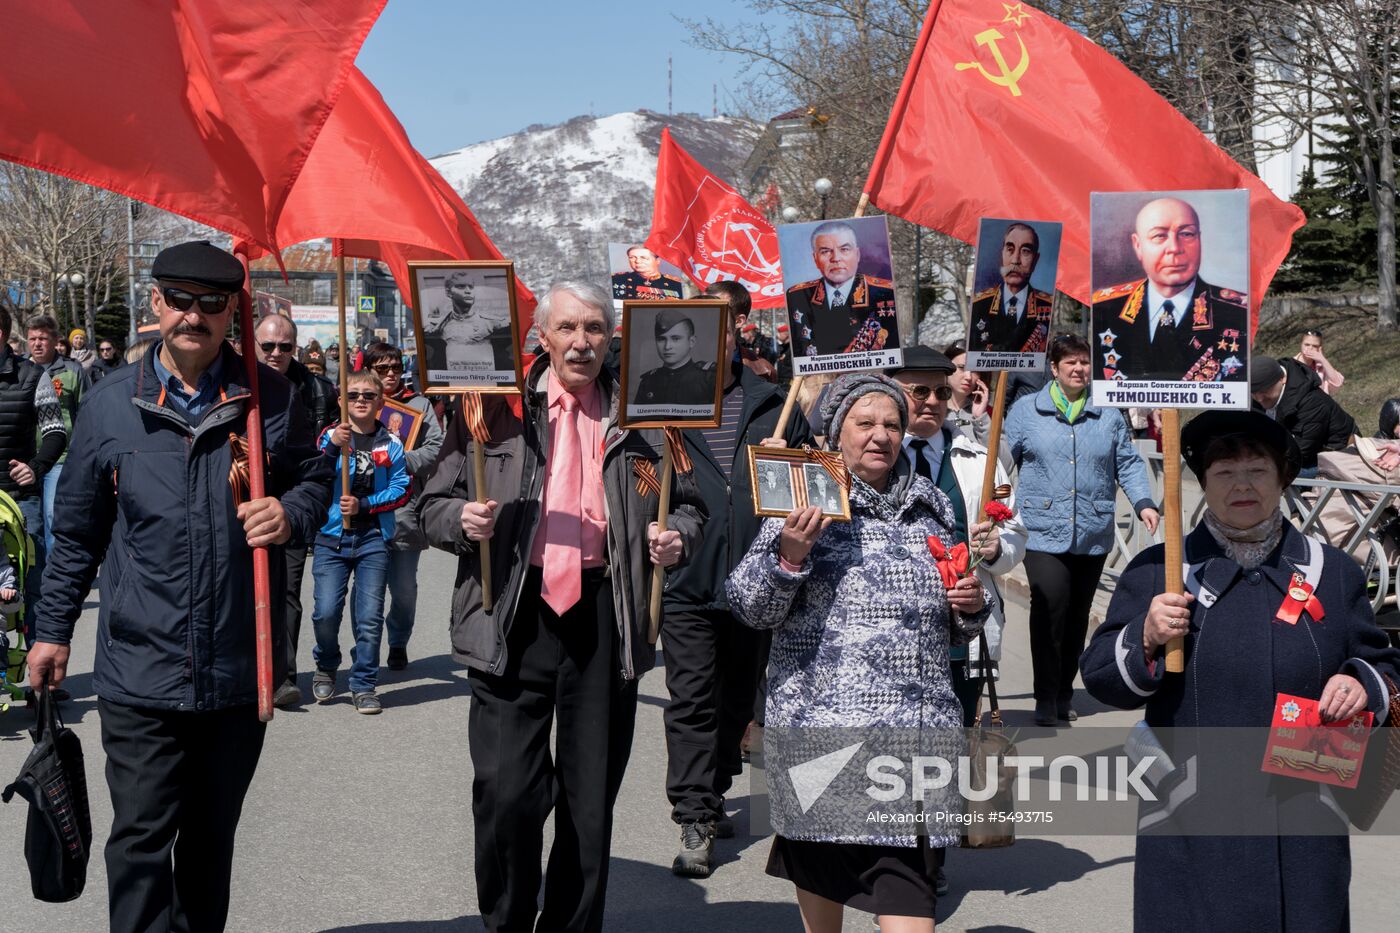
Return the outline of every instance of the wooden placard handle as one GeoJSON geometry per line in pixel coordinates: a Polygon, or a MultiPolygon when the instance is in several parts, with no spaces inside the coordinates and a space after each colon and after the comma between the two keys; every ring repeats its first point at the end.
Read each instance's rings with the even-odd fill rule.
{"type": "Polygon", "coordinates": [[[1003,427],[1008,378],[1007,371],[1000,371],[997,376],[991,410],[991,424],[987,447],[987,455],[982,483],[979,521],[986,521],[986,506],[995,497],[996,475],[1003,427]]]}
{"type": "MultiPolygon", "coordinates": [[[[1164,409],[1162,422],[1164,469],[1163,513],[1165,548],[1165,592],[1182,593],[1184,588],[1181,495],[1180,421],[1178,409],[1164,409]]],[[[1170,673],[1184,673],[1184,637],[1178,636],[1168,641],[1166,655],[1166,671],[1170,673]]]]}
{"type": "MultiPolygon", "coordinates": [[[[483,611],[489,613],[493,607],[491,573],[491,551],[489,539],[477,542],[478,548],[480,579],[482,594],[483,611]]],[[[476,492],[476,501],[484,505],[488,500],[486,488],[485,457],[481,443],[474,441],[472,445],[473,455],[473,473],[476,492]]]]}
{"type": "MultiPolygon", "coordinates": [[[[659,535],[667,530],[667,520],[669,511],[671,485],[674,467],[670,443],[663,438],[662,466],[659,479],[658,512],[656,523],[659,535]]],[[[659,565],[654,565],[652,574],[649,607],[648,640],[650,644],[655,644],[658,638],[661,619],[665,569],[659,565]]]]}
{"type": "MultiPolygon", "coordinates": [[[[338,383],[340,402],[340,423],[349,426],[347,393],[350,361],[347,344],[347,297],[345,263],[345,257],[341,254],[337,258],[338,324],[339,356],[338,367],[338,383]]],[[[353,441],[340,451],[341,463],[341,485],[342,495],[350,495],[350,459],[353,454],[353,441]]],[[[352,517],[342,511],[342,530],[350,530],[352,517]]]]}
{"type": "Polygon", "coordinates": [[[785,443],[786,428],[796,403],[798,394],[806,377],[796,375],[789,386],[788,393],[772,434],[772,439],[785,443]]]}

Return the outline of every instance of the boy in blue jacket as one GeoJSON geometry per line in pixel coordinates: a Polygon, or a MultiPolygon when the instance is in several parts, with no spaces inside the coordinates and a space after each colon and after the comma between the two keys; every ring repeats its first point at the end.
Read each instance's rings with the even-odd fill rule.
{"type": "Polygon", "coordinates": [[[346,396],[349,422],[328,426],[320,436],[320,450],[337,461],[337,484],[341,475],[341,456],[351,457],[349,487],[332,500],[327,520],[316,537],[313,553],[315,660],[312,693],[318,703],[329,702],[335,694],[335,675],[341,661],[338,637],[351,572],[355,578],[351,614],[355,638],[349,682],[356,712],[376,715],[383,708],[376,693],[389,556],[387,547],[394,530],[394,510],[409,500],[409,481],[402,444],[377,420],[383,405],[383,387],[376,373],[361,370],[348,376],[346,396]]]}

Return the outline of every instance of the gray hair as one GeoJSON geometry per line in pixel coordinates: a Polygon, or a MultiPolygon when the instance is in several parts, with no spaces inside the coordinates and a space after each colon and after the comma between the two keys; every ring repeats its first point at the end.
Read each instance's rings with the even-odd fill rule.
{"type": "Polygon", "coordinates": [[[558,293],[566,293],[602,314],[607,335],[611,335],[615,326],[615,320],[612,299],[608,292],[596,285],[587,281],[566,279],[554,282],[537,304],[534,314],[534,325],[542,334],[546,331],[550,312],[558,293]]]}
{"type": "Polygon", "coordinates": [[[845,232],[849,234],[852,240],[859,248],[859,241],[855,228],[849,223],[845,221],[828,221],[818,225],[811,234],[811,250],[816,251],[816,239],[820,236],[834,234],[840,232],[845,232]]]}

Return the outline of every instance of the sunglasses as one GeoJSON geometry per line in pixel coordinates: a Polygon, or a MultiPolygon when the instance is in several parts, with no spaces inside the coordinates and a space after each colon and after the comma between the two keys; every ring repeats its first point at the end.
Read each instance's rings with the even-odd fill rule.
{"type": "Polygon", "coordinates": [[[921,385],[905,386],[905,392],[916,402],[925,402],[931,395],[940,401],[947,401],[952,397],[953,391],[950,386],[944,385],[933,387],[921,385]]]}
{"type": "Polygon", "coordinates": [[[259,346],[265,354],[270,354],[275,350],[285,354],[291,353],[295,350],[296,344],[289,342],[274,342],[270,341],[260,343],[259,346]]]}
{"type": "Polygon", "coordinates": [[[371,367],[373,371],[379,374],[401,373],[405,370],[402,364],[387,364],[378,364],[371,367]]]}
{"type": "Polygon", "coordinates": [[[379,393],[375,392],[365,392],[347,391],[346,396],[347,400],[353,402],[361,401],[372,402],[379,398],[379,393]]]}
{"type": "Polygon", "coordinates": [[[181,289],[167,286],[161,288],[161,293],[166,303],[175,310],[185,312],[196,306],[201,313],[209,315],[222,313],[226,309],[233,293],[213,293],[197,295],[181,289]]]}
{"type": "Polygon", "coordinates": [[[99,348],[99,352],[104,353],[115,352],[115,348],[111,346],[103,346],[99,348]]]}

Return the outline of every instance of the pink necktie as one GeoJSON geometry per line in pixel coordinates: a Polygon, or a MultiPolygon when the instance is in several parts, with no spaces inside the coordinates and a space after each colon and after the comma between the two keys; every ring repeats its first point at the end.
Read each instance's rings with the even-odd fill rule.
{"type": "Polygon", "coordinates": [[[583,461],[578,429],[579,400],[569,392],[559,395],[560,409],[556,419],[545,501],[544,532],[546,536],[543,558],[542,599],[561,617],[580,600],[581,593],[582,549],[582,523],[581,514],[583,461]]]}

